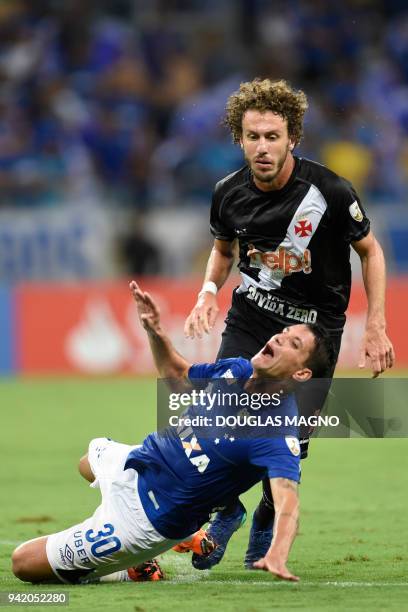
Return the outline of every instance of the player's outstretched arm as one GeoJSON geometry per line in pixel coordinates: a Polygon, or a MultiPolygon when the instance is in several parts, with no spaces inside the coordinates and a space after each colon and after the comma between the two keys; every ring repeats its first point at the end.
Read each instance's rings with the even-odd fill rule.
{"type": "Polygon", "coordinates": [[[185,337],[195,338],[196,336],[201,339],[203,332],[208,334],[215,323],[219,310],[216,297],[217,292],[223,285],[227,279],[231,270],[234,259],[234,242],[223,241],[216,239],[207,264],[206,272],[202,289],[198,295],[197,303],[186,320],[184,328],[185,337]]]}
{"type": "Polygon", "coordinates": [[[162,329],[160,322],[160,312],[158,306],[150,295],[146,292],[142,291],[135,281],[132,281],[129,286],[136,303],[140,321],[147,333],[151,349],[158,372],[162,378],[175,379],[187,379],[188,371],[191,365],[188,361],[177,352],[169,338],[162,329]]]}
{"type": "Polygon", "coordinates": [[[284,478],[271,478],[270,483],[276,512],[274,524],[274,533],[271,546],[264,558],[254,563],[254,567],[258,569],[262,569],[270,572],[279,578],[290,581],[299,581],[299,577],[292,574],[288,569],[286,565],[291,547],[297,533],[299,514],[299,503],[298,498],[297,483],[291,480],[284,478]]]}
{"type": "Polygon", "coordinates": [[[364,284],[367,297],[368,308],[365,332],[362,342],[360,353],[359,368],[365,367],[368,358],[374,377],[376,377],[387,369],[393,366],[395,358],[393,346],[386,333],[385,306],[386,271],[383,250],[371,231],[366,237],[351,244],[360,257],[364,284]]]}

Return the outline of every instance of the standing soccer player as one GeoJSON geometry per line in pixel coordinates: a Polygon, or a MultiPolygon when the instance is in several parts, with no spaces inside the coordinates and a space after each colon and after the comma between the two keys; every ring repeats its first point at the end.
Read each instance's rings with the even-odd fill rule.
{"type": "MultiPolygon", "coordinates": [[[[351,184],[322,165],[293,155],[293,151],[302,138],[304,114],[308,106],[305,94],[290,87],[287,81],[256,80],[244,83],[228,99],[226,119],[234,141],[243,149],[246,165],[217,183],[213,196],[210,227],[215,240],[208,262],[203,286],[195,306],[186,321],[185,332],[188,337],[201,336],[213,327],[218,311],[216,295],[227,279],[234,261],[235,246],[238,241],[241,285],[234,290],[218,358],[253,356],[271,335],[294,323],[320,323],[329,330],[338,358],[351,286],[350,244],[359,255],[368,305],[365,334],[361,346],[359,367],[364,367],[368,358],[374,378],[394,364],[394,350],[386,334],[385,309],[385,263],[381,247],[370,229],[370,223],[351,184]]],[[[247,568],[268,549],[271,540],[274,509],[269,487],[264,487],[264,494],[254,516],[245,563],[247,568]]],[[[209,557],[192,561],[198,569],[208,568],[220,561],[230,537],[242,523],[246,509],[238,502],[217,516],[210,529],[221,546],[209,557]]],[[[319,398],[309,397],[309,409],[320,410],[326,397],[323,392],[319,398]]],[[[302,441],[302,458],[307,457],[308,435],[302,441]]],[[[325,373],[330,380],[335,367],[325,373]]]]}

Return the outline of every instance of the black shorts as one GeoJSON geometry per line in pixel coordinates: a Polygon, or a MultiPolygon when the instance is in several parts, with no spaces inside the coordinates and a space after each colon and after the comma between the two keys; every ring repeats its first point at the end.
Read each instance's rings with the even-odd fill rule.
{"type": "MultiPolygon", "coordinates": [[[[280,332],[288,325],[287,321],[269,318],[248,304],[243,294],[238,294],[234,290],[232,305],[225,320],[226,326],[222,336],[222,340],[218,354],[217,359],[236,357],[242,357],[246,359],[251,359],[266,343],[273,335],[280,332]]],[[[329,391],[335,367],[335,363],[332,370],[327,373],[327,378],[318,380],[314,379],[298,388],[296,393],[300,414],[307,417],[321,411],[329,391]]],[[[328,330],[333,342],[336,363],[339,354],[343,329],[328,330]]],[[[302,427],[299,433],[303,459],[307,456],[310,430],[302,427]]]]}

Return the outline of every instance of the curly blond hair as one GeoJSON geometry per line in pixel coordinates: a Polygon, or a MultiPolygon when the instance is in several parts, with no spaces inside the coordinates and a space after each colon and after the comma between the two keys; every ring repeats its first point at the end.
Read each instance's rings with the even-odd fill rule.
{"type": "Polygon", "coordinates": [[[239,90],[230,95],[227,101],[225,123],[231,131],[234,143],[238,144],[242,136],[242,120],[245,113],[249,109],[257,110],[261,112],[271,111],[279,115],[287,121],[289,137],[298,145],[303,135],[303,118],[308,106],[307,98],[304,92],[300,90],[296,91],[284,80],[271,81],[270,79],[263,79],[257,78],[252,81],[241,83],[239,90]]]}

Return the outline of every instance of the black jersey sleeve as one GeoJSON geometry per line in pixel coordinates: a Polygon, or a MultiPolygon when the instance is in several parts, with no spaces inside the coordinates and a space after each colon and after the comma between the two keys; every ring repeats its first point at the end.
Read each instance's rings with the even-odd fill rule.
{"type": "Polygon", "coordinates": [[[216,184],[213,194],[210,217],[210,230],[215,239],[227,241],[232,241],[236,238],[233,229],[228,227],[223,221],[221,215],[224,196],[221,186],[223,181],[216,184]]]}
{"type": "Polygon", "coordinates": [[[370,222],[367,216],[358,196],[351,183],[339,177],[333,186],[332,196],[336,206],[336,215],[338,215],[339,225],[342,229],[342,234],[345,241],[349,243],[363,239],[370,232],[370,222]]]}

